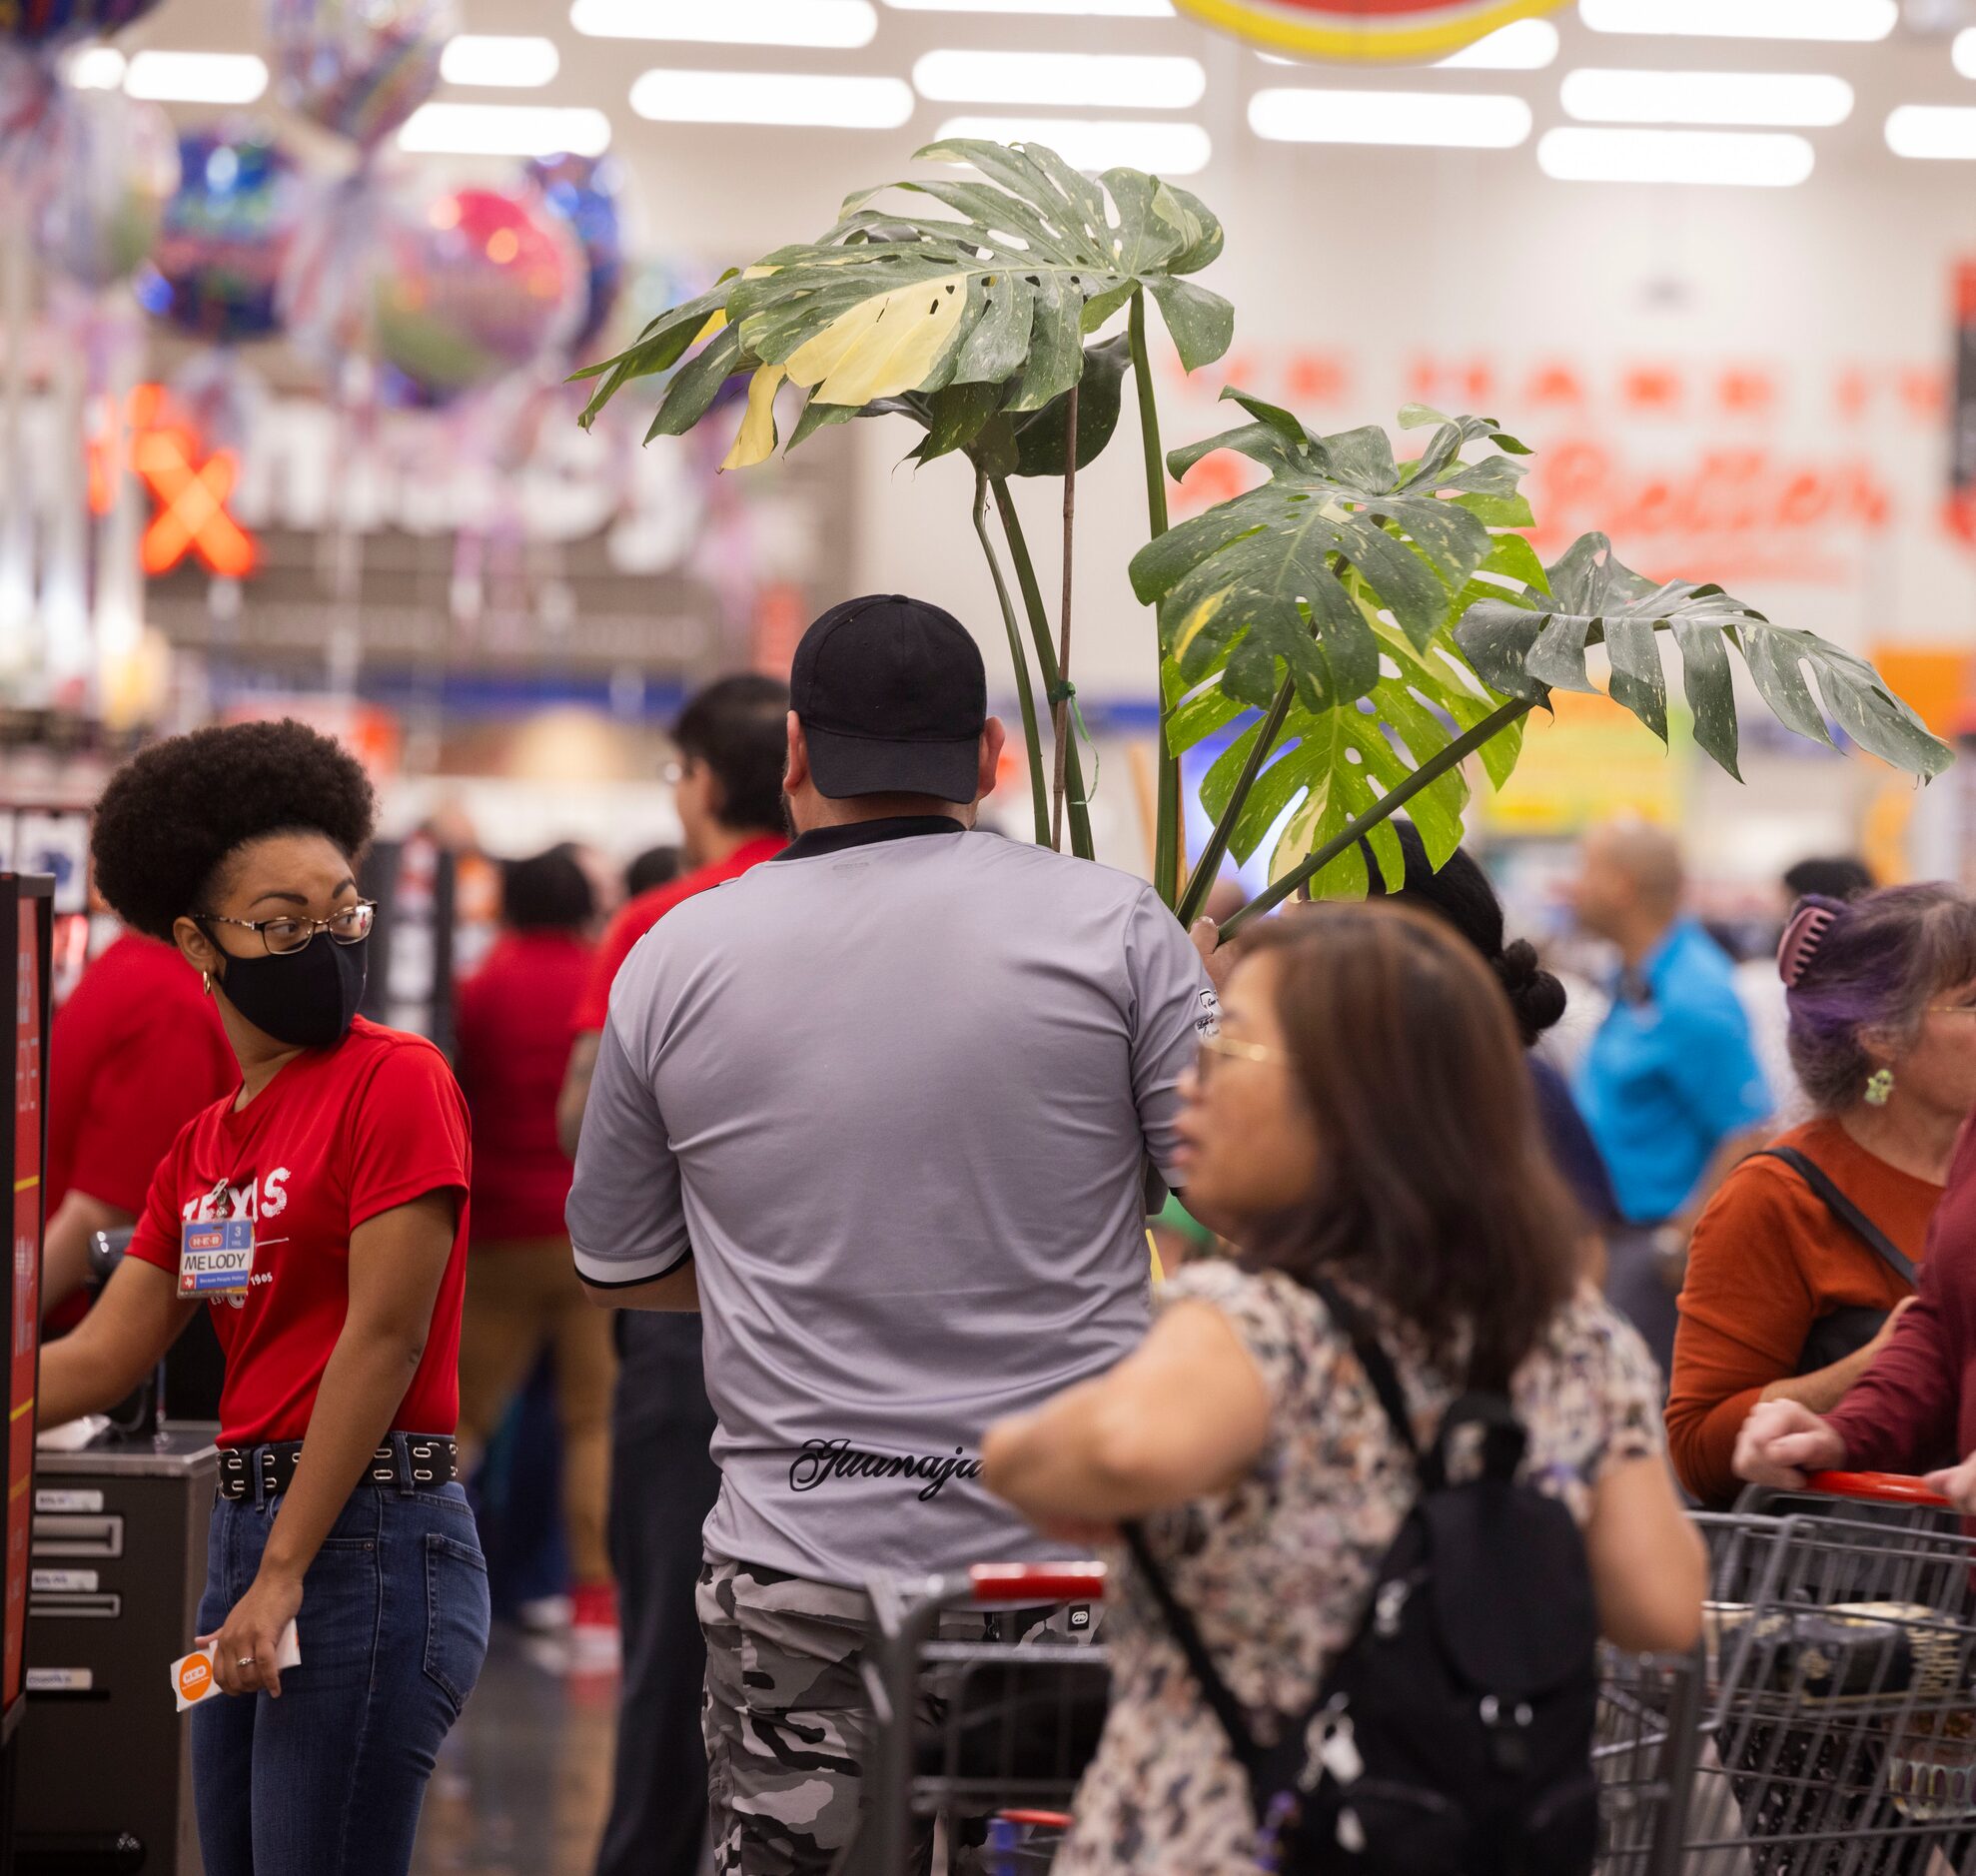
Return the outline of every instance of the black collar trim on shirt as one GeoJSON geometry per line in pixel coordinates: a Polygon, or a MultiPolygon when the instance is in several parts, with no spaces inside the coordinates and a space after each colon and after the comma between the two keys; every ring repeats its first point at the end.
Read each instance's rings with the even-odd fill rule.
{"type": "Polygon", "coordinates": [[[774,857],[777,862],[830,854],[861,845],[938,834],[956,834],[967,831],[964,823],[944,813],[887,817],[815,828],[801,835],[774,857]]]}

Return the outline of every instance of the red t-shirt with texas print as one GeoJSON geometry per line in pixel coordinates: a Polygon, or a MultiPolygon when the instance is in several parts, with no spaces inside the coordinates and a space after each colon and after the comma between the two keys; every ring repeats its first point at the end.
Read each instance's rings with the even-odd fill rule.
{"type": "Polygon", "coordinates": [[[393,1429],[449,1436],[458,1424],[458,1367],[471,1177],[470,1132],[464,1100],[445,1058],[429,1041],[359,1019],[342,1044],[294,1057],[244,1110],[235,1111],[233,1096],[211,1106],[187,1125],[158,1171],[129,1255],[177,1276],[182,1222],[234,1215],[256,1221],[254,1271],[248,1294],[208,1304],[227,1363],[221,1403],[221,1443],[244,1447],[305,1436],[322,1376],[346,1321],[350,1238],[362,1223],[434,1191],[451,1189],[460,1195],[460,1218],[421,1364],[391,1423],[393,1429]]]}

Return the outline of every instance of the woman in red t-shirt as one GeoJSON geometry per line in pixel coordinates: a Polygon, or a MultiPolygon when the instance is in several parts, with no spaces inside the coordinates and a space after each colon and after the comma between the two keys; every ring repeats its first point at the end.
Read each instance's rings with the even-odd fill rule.
{"type": "Polygon", "coordinates": [[[471,1174],[466,1106],[443,1058],[429,1043],[358,1018],[373,908],[359,897],[353,868],[373,829],[375,802],[360,765],[332,741],[292,721],[213,728],[153,745],[113,777],[98,808],[94,844],[98,890],[134,929],[173,942],[216,999],[243,1085],[188,1123],[158,1172],[128,1256],[83,1326],[42,1358],[41,1422],[53,1424],[121,1399],[205,1307],[228,1361],[221,1407],[221,1497],[212,1524],[200,1640],[214,1639],[215,1696],[192,1713],[197,1814],[208,1876],[386,1876],[409,1869],[423,1795],[439,1747],[480,1675],[490,1619],[487,1573],[472,1513],[454,1474],[457,1373],[471,1174]],[[295,1622],[300,1663],[283,1670],[282,1639],[295,1622]]]}

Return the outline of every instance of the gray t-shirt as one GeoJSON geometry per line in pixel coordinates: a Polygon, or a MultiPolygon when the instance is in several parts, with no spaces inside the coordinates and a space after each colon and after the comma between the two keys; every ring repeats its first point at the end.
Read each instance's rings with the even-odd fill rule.
{"type": "Polygon", "coordinates": [[[1143,1212],[1144,1162],[1171,1169],[1180,1077],[1217,1011],[1193,944],[1147,884],[1122,872],[926,818],[815,832],[778,859],[676,907],[634,949],[616,978],[589,1098],[567,1215],[579,1274],[592,1285],[639,1284],[695,1260],[722,1492],[705,1534],[713,1553],[829,1582],[860,1585],[875,1571],[929,1571],[1049,1552],[975,1477],[984,1427],[1110,1366],[1145,1333],[1149,1267],[1143,1212]]]}

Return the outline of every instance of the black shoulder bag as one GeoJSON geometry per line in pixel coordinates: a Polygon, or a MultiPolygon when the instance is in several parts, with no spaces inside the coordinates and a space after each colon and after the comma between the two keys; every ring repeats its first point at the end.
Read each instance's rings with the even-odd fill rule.
{"type": "MultiPolygon", "coordinates": [[[[1815,1162],[1796,1148],[1777,1146],[1762,1150],[1757,1156],[1776,1159],[1796,1172],[1827,1209],[1912,1289],[1919,1285],[1916,1267],[1815,1162]]],[[[1884,1326],[1889,1313],[1862,1306],[1836,1309],[1817,1319],[1808,1334],[1795,1371],[1798,1376],[1812,1374],[1844,1360],[1866,1347],[1884,1326]]]]}
{"type": "Polygon", "coordinates": [[[1311,1284],[1349,1338],[1395,1433],[1415,1463],[1421,1492],[1378,1571],[1367,1614],[1355,1638],[1334,1660],[1309,1709],[1291,1718],[1274,1744],[1262,1744],[1137,1527],[1124,1531],[1133,1555],[1249,1783],[1264,1864],[1290,1876],[1580,1876],[1592,1867],[1597,1837],[1597,1794],[1590,1759],[1597,1702],[1595,1602],[1583,1540],[1564,1505],[1516,1478],[1527,1436],[1505,1396],[1474,1390],[1455,1402],[1426,1452],[1415,1439],[1399,1376],[1371,1328],[1332,1284],[1311,1284]],[[1458,1483],[1450,1479],[1451,1446],[1472,1428],[1482,1463],[1458,1483]]]}

